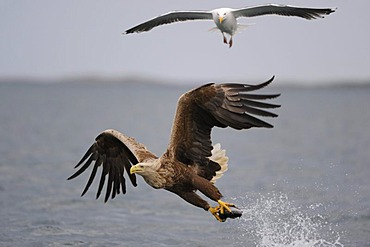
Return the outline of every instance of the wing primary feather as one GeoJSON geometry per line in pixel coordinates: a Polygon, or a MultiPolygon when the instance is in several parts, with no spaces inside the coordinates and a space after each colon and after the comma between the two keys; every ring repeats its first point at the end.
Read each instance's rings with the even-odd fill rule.
{"type": "Polygon", "coordinates": [[[277,117],[277,115],[273,113],[263,110],[252,107],[248,105],[242,104],[238,105],[232,104],[224,104],[222,107],[227,110],[233,113],[239,114],[243,114],[247,112],[256,115],[273,117],[277,117]]]}
{"type": "Polygon", "coordinates": [[[228,121],[233,124],[230,124],[231,127],[236,126],[240,128],[261,127],[271,128],[274,127],[270,124],[264,121],[252,116],[248,114],[238,114],[230,112],[224,108],[220,108],[219,111],[223,119],[228,121]]]}
{"type": "Polygon", "coordinates": [[[236,93],[237,92],[230,94],[229,93],[226,95],[226,99],[231,102],[240,102],[244,100],[261,100],[272,99],[280,96],[280,94],[262,95],[252,95],[250,94],[236,93]]]}
{"type": "Polygon", "coordinates": [[[87,169],[95,158],[94,155],[91,155],[84,165],[75,173],[66,180],[68,180],[72,179],[78,176],[87,169]]]}
{"type": "Polygon", "coordinates": [[[114,176],[113,167],[109,172],[107,185],[105,197],[104,202],[107,202],[111,193],[112,189],[113,177],[114,176]]]}
{"type": "MultiPolygon", "coordinates": [[[[106,169],[107,170],[105,166],[103,166],[103,169],[101,174],[101,178],[99,184],[98,190],[97,193],[96,198],[97,200],[100,196],[105,180],[105,177],[107,173],[106,169]]],[[[107,167],[109,164],[110,163],[106,163],[107,167]]]]}
{"type": "Polygon", "coordinates": [[[248,99],[263,100],[267,99],[271,99],[279,97],[282,94],[263,94],[259,95],[253,94],[240,94],[244,97],[242,98],[248,99]]]}
{"type": "Polygon", "coordinates": [[[81,195],[82,196],[87,192],[94,179],[95,178],[98,167],[102,164],[102,160],[99,156],[97,160],[98,161],[96,161],[92,171],[89,179],[81,195]]]}
{"type": "Polygon", "coordinates": [[[252,91],[258,90],[267,86],[274,80],[275,76],[272,76],[268,81],[255,85],[244,84],[230,83],[225,83],[220,85],[226,88],[227,88],[227,95],[228,95],[232,96],[233,94],[231,93],[236,93],[252,91]]]}
{"type": "Polygon", "coordinates": [[[247,106],[243,106],[243,110],[246,110],[244,111],[255,115],[270,117],[275,117],[279,116],[277,114],[262,110],[247,106]]]}
{"type": "Polygon", "coordinates": [[[91,146],[90,147],[82,158],[74,168],[76,168],[82,164],[93,152],[95,148],[94,144],[91,146]]]}
{"type": "Polygon", "coordinates": [[[120,192],[120,183],[119,172],[117,169],[114,174],[113,185],[112,199],[114,199],[116,195],[118,195],[120,192]]]}
{"type": "Polygon", "coordinates": [[[270,124],[262,120],[248,114],[245,114],[249,117],[246,119],[248,119],[247,123],[252,125],[254,127],[260,127],[269,128],[273,128],[273,125],[270,124]]]}
{"type": "Polygon", "coordinates": [[[126,194],[125,177],[124,179],[123,173],[123,169],[122,172],[120,174],[121,188],[123,194],[126,194]]]}
{"type": "Polygon", "coordinates": [[[124,147],[125,151],[125,152],[127,155],[127,157],[123,156],[122,157],[122,161],[124,165],[125,169],[126,170],[130,180],[133,185],[133,186],[137,187],[136,178],[135,174],[131,174],[130,171],[131,165],[132,167],[131,163],[135,165],[135,164],[139,163],[137,159],[127,147],[124,147]]]}
{"type": "Polygon", "coordinates": [[[240,101],[228,101],[228,104],[235,106],[242,106],[244,105],[257,107],[262,108],[276,108],[280,107],[280,105],[268,103],[255,101],[251,100],[243,99],[238,100],[240,101]]]}
{"type": "Polygon", "coordinates": [[[228,126],[235,129],[239,130],[244,129],[248,129],[254,126],[251,125],[246,123],[237,122],[233,121],[228,118],[226,118],[219,112],[215,112],[215,115],[218,120],[219,121],[226,126],[228,126]]]}

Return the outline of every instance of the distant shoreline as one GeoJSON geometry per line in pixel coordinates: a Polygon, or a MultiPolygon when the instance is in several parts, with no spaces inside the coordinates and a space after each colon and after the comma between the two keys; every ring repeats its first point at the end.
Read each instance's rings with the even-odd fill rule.
{"type": "MultiPolygon", "coordinates": [[[[165,78],[146,76],[130,76],[116,77],[94,76],[78,76],[74,77],[46,78],[39,78],[35,77],[31,78],[25,77],[0,77],[0,85],[11,84],[43,85],[50,85],[69,84],[82,85],[86,84],[93,85],[110,85],[129,84],[152,85],[176,87],[186,87],[193,86],[195,87],[212,81],[217,83],[228,82],[237,82],[249,84],[258,83],[268,79],[269,78],[259,79],[219,80],[182,80],[180,79],[176,80],[165,78]]],[[[287,80],[276,77],[275,81],[272,85],[273,87],[296,88],[341,88],[364,87],[370,87],[370,79],[335,79],[329,80],[330,79],[321,80],[326,83],[321,83],[320,80],[312,80],[312,82],[308,82],[308,80],[297,80],[289,79],[287,80]]]]}

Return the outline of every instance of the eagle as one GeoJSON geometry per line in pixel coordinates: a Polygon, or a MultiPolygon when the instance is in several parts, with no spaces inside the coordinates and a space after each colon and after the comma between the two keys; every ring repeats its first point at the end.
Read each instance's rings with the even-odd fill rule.
{"type": "Polygon", "coordinates": [[[211,131],[213,127],[230,127],[237,130],[248,129],[254,127],[272,128],[272,125],[255,116],[276,117],[278,115],[266,110],[280,107],[280,105],[262,101],[278,97],[281,94],[255,94],[250,92],[266,87],[273,81],[274,77],[263,83],[255,85],[236,83],[209,83],[184,93],[179,99],[168,146],[164,153],[159,157],[147,149],[144,145],[114,129],[105,130],[96,137],[95,141],[75,167],[80,167],[68,180],[77,177],[93,164],[91,174],[81,196],[87,192],[95,177],[99,167],[101,167],[101,174],[96,196],[96,200],[100,196],[107,178],[105,198],[106,203],[111,196],[112,200],[117,194],[126,193],[125,171],[133,186],[137,186],[136,174],[142,176],[146,183],[156,189],[164,189],[177,195],[189,203],[210,212],[218,221],[222,222],[229,218],[241,217],[241,213],[234,214],[232,208],[238,208],[233,204],[221,200],[223,196],[220,191],[215,185],[215,181],[222,176],[227,169],[228,160],[225,151],[221,149],[220,144],[212,146],[211,131]],[[213,207],[197,193],[198,191],[213,201],[219,204],[213,207]]]}
{"type": "Polygon", "coordinates": [[[336,10],[335,8],[312,8],[275,4],[267,4],[265,5],[261,5],[241,8],[237,9],[227,8],[220,8],[208,11],[172,11],[156,17],[135,26],[123,32],[123,34],[139,33],[149,31],[155,27],[166,24],[177,22],[193,20],[213,20],[216,26],[210,30],[219,30],[223,36],[223,42],[231,47],[233,43],[232,37],[246,25],[237,24],[237,18],[242,17],[252,17],[266,15],[294,16],[309,20],[323,17],[330,14],[336,10]],[[228,42],[224,34],[225,33],[231,36],[229,42],[228,42]]]}

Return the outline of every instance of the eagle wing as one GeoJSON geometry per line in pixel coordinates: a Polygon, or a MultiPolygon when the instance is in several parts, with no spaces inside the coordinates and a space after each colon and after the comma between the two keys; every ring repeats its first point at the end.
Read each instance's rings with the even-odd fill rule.
{"type": "Polygon", "coordinates": [[[211,20],[212,18],[212,14],[211,12],[203,11],[172,11],[154,18],[147,21],[129,29],[124,32],[123,34],[137,33],[149,31],[155,27],[166,24],[168,24],[176,22],[192,20],[211,20]]]}
{"type": "Polygon", "coordinates": [[[330,14],[336,10],[332,8],[308,8],[285,5],[271,4],[267,5],[255,6],[238,9],[233,11],[235,17],[251,17],[263,15],[268,15],[273,14],[287,16],[294,16],[309,19],[323,18],[324,16],[330,14]]]}
{"type": "Polygon", "coordinates": [[[208,84],[188,92],[182,95],[179,100],[175,117],[169,145],[167,151],[171,156],[185,164],[190,165],[199,165],[205,167],[210,170],[212,174],[204,175],[208,179],[212,178],[214,172],[220,169],[217,163],[210,162],[209,158],[212,150],[211,134],[211,130],[214,126],[221,127],[230,127],[236,129],[248,129],[254,127],[259,127],[272,128],[272,125],[254,116],[276,117],[277,115],[265,110],[269,108],[276,108],[281,106],[260,101],[277,97],[281,94],[250,94],[249,92],[263,88],[272,82],[274,77],[269,80],[259,85],[252,85],[232,83],[218,84],[208,84]]]}
{"type": "Polygon", "coordinates": [[[95,142],[88,150],[77,165],[75,167],[83,166],[67,179],[69,180],[75,178],[85,171],[93,162],[94,164],[90,177],[81,196],[85,194],[94,180],[98,167],[102,165],[102,171],[96,198],[99,198],[107,175],[108,179],[105,197],[105,203],[109,198],[111,194],[113,199],[118,193],[119,195],[121,188],[124,195],[126,192],[126,188],[124,174],[125,170],[133,186],[137,186],[136,182],[136,178],[134,174],[130,174],[130,169],[132,165],[152,159],[157,158],[154,154],[147,150],[145,146],[135,141],[135,139],[128,137],[117,131],[112,129],[109,129],[104,131],[96,137],[95,142]]]}

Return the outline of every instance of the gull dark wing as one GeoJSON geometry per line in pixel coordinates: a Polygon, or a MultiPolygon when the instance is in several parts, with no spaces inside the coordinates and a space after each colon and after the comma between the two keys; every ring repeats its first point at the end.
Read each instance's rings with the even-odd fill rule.
{"type": "Polygon", "coordinates": [[[110,195],[112,199],[122,190],[123,195],[126,193],[126,188],[124,174],[125,170],[131,182],[135,186],[137,186],[135,174],[130,174],[130,170],[131,166],[136,164],[141,161],[155,157],[155,155],[149,152],[142,144],[138,143],[132,138],[124,136],[122,133],[114,130],[106,130],[96,137],[95,142],[88,150],[79,163],[75,167],[80,169],[67,179],[70,180],[82,174],[92,163],[93,166],[91,174],[81,196],[82,196],[86,193],[93,181],[100,166],[102,167],[102,171],[96,198],[99,198],[105,182],[106,176],[108,176],[108,179],[106,187],[105,202],[109,199],[110,195]]]}
{"type": "Polygon", "coordinates": [[[268,4],[269,5],[264,5],[244,8],[236,10],[234,12],[235,17],[251,17],[263,15],[269,15],[273,14],[287,16],[294,16],[309,19],[323,18],[324,16],[330,14],[336,10],[332,8],[312,8],[298,7],[286,5],[268,4]]]}
{"type": "Polygon", "coordinates": [[[272,125],[256,117],[256,116],[271,117],[276,117],[277,115],[266,110],[268,109],[280,107],[279,105],[263,102],[262,100],[278,97],[281,94],[251,94],[250,92],[263,88],[272,82],[274,78],[274,77],[264,83],[257,85],[252,85],[232,83],[218,84],[208,84],[186,93],[180,97],[178,104],[170,141],[168,152],[185,164],[195,164],[203,166],[212,165],[208,158],[211,156],[212,145],[211,138],[211,130],[214,126],[221,127],[231,127],[235,129],[248,129],[254,127],[259,127],[272,128],[272,125]]]}
{"type": "Polygon", "coordinates": [[[137,33],[149,31],[155,27],[166,24],[169,24],[174,22],[178,22],[192,20],[211,20],[212,16],[211,12],[197,11],[173,11],[168,13],[167,13],[154,18],[147,21],[129,29],[124,32],[123,34],[137,33]]]}

